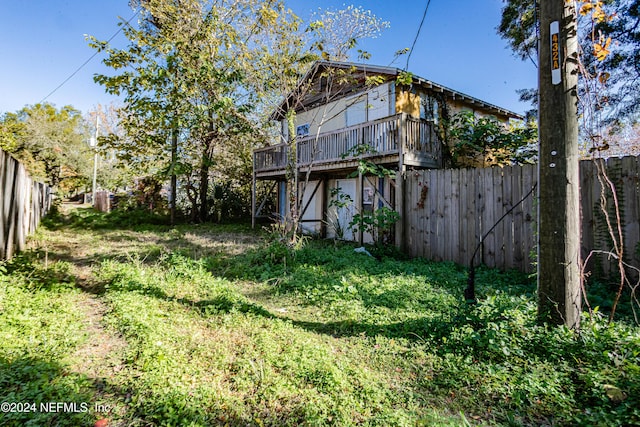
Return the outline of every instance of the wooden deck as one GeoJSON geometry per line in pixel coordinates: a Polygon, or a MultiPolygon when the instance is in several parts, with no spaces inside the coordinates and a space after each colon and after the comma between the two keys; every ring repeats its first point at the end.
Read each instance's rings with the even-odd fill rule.
{"type": "MultiPolygon", "coordinates": [[[[306,172],[310,167],[313,172],[325,172],[352,169],[356,167],[359,159],[366,158],[376,163],[392,165],[398,164],[401,159],[403,165],[421,168],[440,168],[442,164],[441,143],[433,123],[412,118],[403,113],[393,116],[327,133],[301,138],[297,140],[297,168],[306,172]]],[[[254,150],[254,169],[257,179],[273,179],[284,176],[290,155],[287,144],[281,144],[254,150]]]]}

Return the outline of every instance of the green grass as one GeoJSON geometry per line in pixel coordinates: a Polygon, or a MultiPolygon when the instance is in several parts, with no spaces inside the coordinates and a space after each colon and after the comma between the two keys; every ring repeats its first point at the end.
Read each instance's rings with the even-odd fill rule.
{"type": "MultiPolygon", "coordinates": [[[[68,370],[68,359],[76,348],[85,340],[82,325],[82,318],[76,309],[80,291],[72,285],[66,272],[68,265],[61,263],[46,269],[26,269],[27,263],[13,266],[16,270],[10,275],[0,272],[0,402],[26,403],[67,402],[89,402],[92,388],[91,379],[68,370]]],[[[34,426],[63,424],[70,425],[87,423],[90,419],[88,413],[68,414],[48,414],[37,412],[0,413],[0,425],[25,425],[34,426]]],[[[18,263],[24,259],[18,257],[18,263]]]]}
{"type": "Polygon", "coordinates": [[[219,425],[292,426],[407,425],[632,425],[640,422],[640,329],[625,320],[609,326],[600,314],[585,318],[579,335],[562,328],[541,325],[536,322],[535,284],[523,274],[482,269],[477,272],[478,305],[468,306],[462,298],[467,272],[458,265],[387,257],[378,260],[353,252],[352,245],[310,241],[300,249],[290,250],[281,242],[232,225],[191,227],[137,224],[128,229],[109,226],[109,217],[77,209],[69,215],[53,218],[35,237],[33,250],[9,263],[0,274],[0,400],[20,402],[64,401],[100,403],[112,409],[105,413],[91,409],[85,413],[0,414],[1,425],[89,425],[105,415],[111,426],[183,425],[202,426],[219,425]],[[95,339],[95,330],[87,329],[87,299],[104,308],[97,315],[105,339],[124,342],[93,358],[79,357],[95,339]]]}

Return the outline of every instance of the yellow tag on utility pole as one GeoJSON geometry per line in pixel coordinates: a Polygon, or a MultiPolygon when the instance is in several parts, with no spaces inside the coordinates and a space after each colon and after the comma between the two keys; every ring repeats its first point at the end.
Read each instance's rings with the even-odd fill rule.
{"type": "Polygon", "coordinates": [[[553,21],[550,25],[550,32],[551,54],[551,72],[552,84],[556,85],[561,83],[562,78],[561,69],[561,57],[560,40],[559,21],[553,21]]]}

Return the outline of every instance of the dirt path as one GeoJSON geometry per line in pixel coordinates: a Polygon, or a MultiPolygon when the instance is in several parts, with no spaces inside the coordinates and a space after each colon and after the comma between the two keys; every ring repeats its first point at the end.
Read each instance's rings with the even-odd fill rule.
{"type": "MultiPolygon", "coordinates": [[[[96,403],[107,412],[99,412],[95,415],[108,417],[125,412],[123,403],[125,391],[117,390],[113,384],[118,384],[117,377],[124,367],[124,357],[127,346],[125,339],[110,329],[106,323],[105,316],[109,311],[109,307],[100,296],[104,285],[94,274],[99,267],[101,258],[112,249],[99,233],[63,228],[55,230],[48,230],[43,232],[37,244],[41,250],[46,250],[48,262],[62,261],[70,264],[68,273],[83,292],[77,293],[76,308],[83,318],[84,326],[83,334],[86,338],[83,343],[69,358],[69,369],[73,372],[87,377],[93,384],[96,403]]],[[[72,208],[63,204],[61,211],[62,215],[67,215],[72,208]]]]}
{"type": "Polygon", "coordinates": [[[121,337],[114,334],[105,328],[104,316],[109,308],[97,297],[88,293],[83,293],[79,296],[78,307],[86,320],[85,331],[87,338],[85,344],[78,349],[74,356],[77,361],[73,366],[74,371],[99,380],[108,379],[118,374],[123,368],[122,354],[127,345],[126,341],[121,337]]]}

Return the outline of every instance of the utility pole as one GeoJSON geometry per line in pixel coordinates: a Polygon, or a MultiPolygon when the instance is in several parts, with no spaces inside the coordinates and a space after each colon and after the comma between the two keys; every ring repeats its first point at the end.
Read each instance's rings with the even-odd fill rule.
{"type": "Polygon", "coordinates": [[[564,324],[573,329],[579,328],[581,308],[580,263],[580,212],[577,98],[578,71],[577,22],[574,2],[562,0],[540,0],[539,83],[539,183],[538,187],[539,205],[538,274],[538,315],[541,320],[557,324],[564,324]]]}
{"type": "Polygon", "coordinates": [[[98,158],[97,144],[98,140],[99,130],[99,111],[100,110],[96,109],[96,123],[95,138],[92,138],[92,146],[94,150],[94,165],[93,172],[92,195],[92,204],[95,208],[96,204],[97,178],[98,158]]]}

